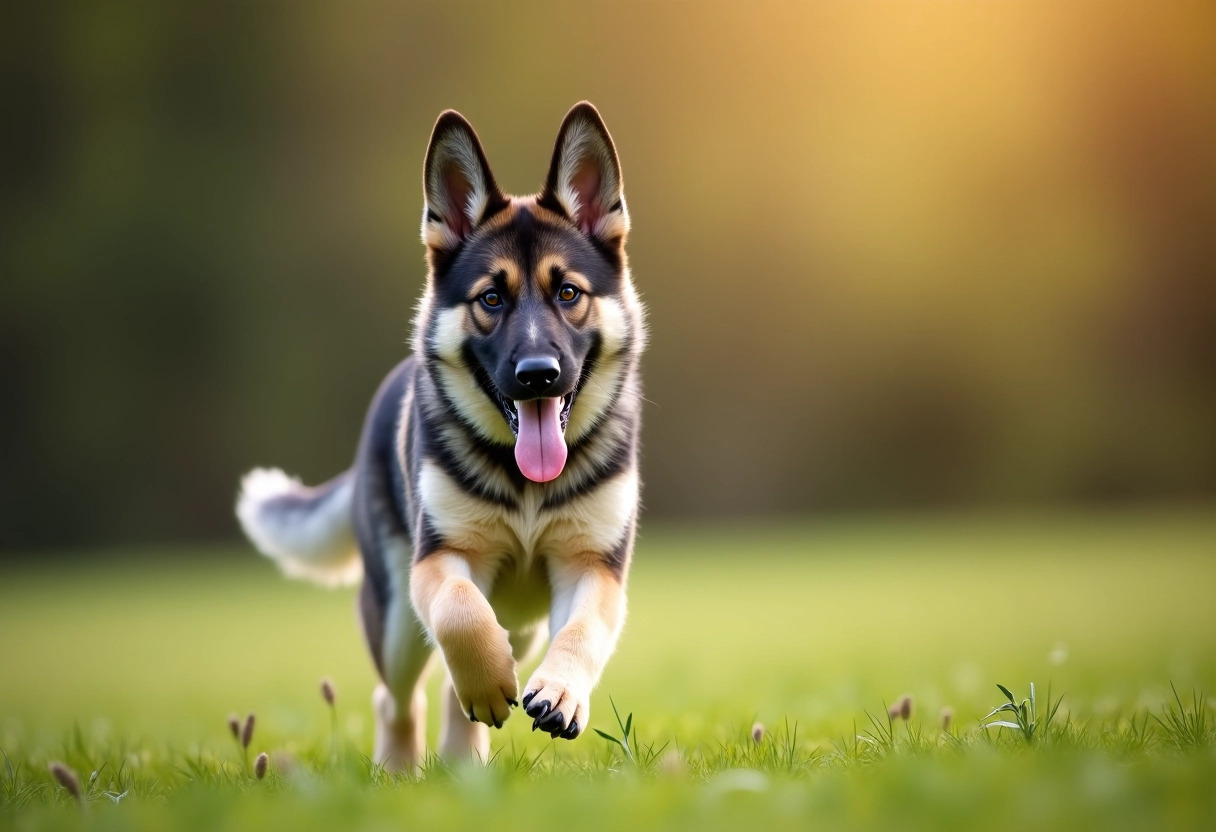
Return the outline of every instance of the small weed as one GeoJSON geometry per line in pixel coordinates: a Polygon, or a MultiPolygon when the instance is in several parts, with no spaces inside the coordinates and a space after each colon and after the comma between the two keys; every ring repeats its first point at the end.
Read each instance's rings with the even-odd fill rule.
{"type": "Polygon", "coordinates": [[[797,723],[791,724],[788,718],[771,730],[765,730],[758,739],[755,724],[750,732],[740,735],[730,740],[718,740],[715,753],[706,760],[712,770],[731,768],[753,768],[768,772],[792,774],[799,773],[812,767],[819,758],[818,749],[813,749],[808,753],[799,744],[797,723]]]}
{"type": "Polygon", "coordinates": [[[864,737],[858,732],[856,722],[854,722],[851,737],[842,737],[840,741],[833,743],[834,751],[830,758],[844,767],[853,766],[869,762],[875,755],[873,740],[869,737],[864,737]]]}
{"type": "Polygon", "coordinates": [[[1213,740],[1214,727],[1209,718],[1208,707],[1205,697],[1197,690],[1193,690],[1191,708],[1187,709],[1180,697],[1172,681],[1171,686],[1176,704],[1167,703],[1160,716],[1152,714],[1153,718],[1164,732],[1166,743],[1179,750],[1188,750],[1204,746],[1213,740]]]}
{"type": "Polygon", "coordinates": [[[636,727],[633,723],[633,712],[629,713],[626,719],[622,720],[614,701],[610,696],[610,701],[621,732],[620,738],[614,736],[598,729],[593,729],[600,736],[606,740],[620,747],[628,760],[632,763],[636,771],[651,770],[662,753],[667,748],[667,743],[656,749],[653,742],[644,746],[640,745],[637,738],[636,727]]]}
{"type": "Polygon", "coordinates": [[[334,765],[338,765],[340,748],[339,743],[338,719],[336,708],[336,691],[332,681],[328,677],[321,679],[320,688],[321,696],[329,711],[330,717],[330,756],[334,765]]]}
{"type": "Polygon", "coordinates": [[[15,768],[5,749],[0,748],[0,753],[4,758],[4,771],[0,779],[0,786],[6,803],[13,803],[18,792],[21,762],[15,768]]]}
{"type": "Polygon", "coordinates": [[[1011,713],[1014,721],[998,720],[984,724],[984,728],[997,727],[1009,728],[1019,731],[1027,744],[1032,744],[1037,738],[1047,733],[1062,702],[1063,696],[1052,702],[1050,684],[1049,686],[1046,709],[1042,721],[1038,717],[1034,682],[1030,684],[1030,696],[1019,704],[1009,689],[997,683],[998,688],[1009,701],[994,709],[982,719],[987,719],[1002,713],[1011,713]]]}
{"type": "Polygon", "coordinates": [[[895,747],[895,722],[899,717],[898,709],[887,708],[886,713],[886,719],[885,724],[878,718],[866,711],[866,715],[870,720],[873,730],[868,730],[857,737],[860,741],[868,743],[871,747],[883,753],[893,752],[895,747]]]}
{"type": "Polygon", "coordinates": [[[84,797],[78,776],[70,767],[61,762],[53,761],[47,766],[54,778],[65,791],[76,801],[79,806],[84,807],[84,797]]]}

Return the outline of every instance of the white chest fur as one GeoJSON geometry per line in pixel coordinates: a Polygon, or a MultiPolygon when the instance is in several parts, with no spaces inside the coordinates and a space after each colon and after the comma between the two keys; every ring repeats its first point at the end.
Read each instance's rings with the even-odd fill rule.
{"type": "Polygon", "coordinates": [[[516,507],[508,507],[484,500],[463,490],[455,480],[434,463],[424,462],[419,475],[418,496],[431,525],[445,541],[455,548],[490,557],[506,556],[527,570],[535,558],[558,559],[591,553],[606,554],[612,551],[626,533],[637,506],[638,479],[636,470],[630,469],[604,482],[590,492],[554,508],[544,508],[544,486],[529,484],[516,507]]]}

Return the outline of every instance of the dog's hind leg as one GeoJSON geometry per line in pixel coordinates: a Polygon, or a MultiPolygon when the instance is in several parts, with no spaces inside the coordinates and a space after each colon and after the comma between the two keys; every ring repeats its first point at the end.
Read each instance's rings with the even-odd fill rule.
{"type": "Polygon", "coordinates": [[[490,748],[489,725],[472,722],[464,711],[455,692],[450,675],[446,673],[440,689],[441,705],[441,723],[439,749],[441,757],[446,761],[453,762],[470,759],[487,762],[489,758],[490,748]]]}
{"type": "Polygon", "coordinates": [[[402,469],[398,443],[407,433],[415,361],[409,359],[398,366],[383,382],[370,408],[356,458],[353,503],[353,527],[363,558],[365,581],[360,608],[370,650],[382,681],[373,695],[373,709],[376,726],[374,760],[389,769],[413,772],[422,761],[425,748],[425,678],[434,652],[412,608],[409,592],[413,547],[406,517],[410,516],[408,478],[402,469]]]}
{"type": "MultiPolygon", "coordinates": [[[[421,763],[425,752],[426,706],[425,680],[435,652],[413,610],[407,592],[392,592],[383,608],[377,604],[372,584],[367,582],[361,595],[361,612],[369,645],[382,679],[373,694],[373,709],[375,721],[374,761],[389,770],[414,772],[421,763]]],[[[405,541],[391,541],[384,551],[387,556],[404,555],[408,564],[410,549],[405,541]]]]}

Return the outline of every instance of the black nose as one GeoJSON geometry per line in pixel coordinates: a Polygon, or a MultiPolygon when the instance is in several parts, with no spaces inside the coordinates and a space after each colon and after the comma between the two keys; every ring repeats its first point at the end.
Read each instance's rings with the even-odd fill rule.
{"type": "Polygon", "coordinates": [[[520,360],[517,364],[515,373],[518,381],[534,392],[540,394],[550,387],[560,377],[560,367],[557,359],[553,357],[530,357],[520,360]]]}

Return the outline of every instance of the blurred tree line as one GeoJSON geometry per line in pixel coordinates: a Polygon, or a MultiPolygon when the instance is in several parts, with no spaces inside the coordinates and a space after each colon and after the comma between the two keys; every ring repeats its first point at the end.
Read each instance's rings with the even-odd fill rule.
{"type": "Polygon", "coordinates": [[[419,233],[421,156],[435,115],[456,106],[477,125],[501,185],[517,194],[538,188],[562,114],[581,97],[597,102],[620,146],[634,227],[630,249],[635,278],[651,309],[644,464],[649,515],[671,517],[1212,497],[1216,489],[1216,8],[1209,4],[657,3],[610,4],[30,4],[0,27],[0,396],[0,552],[55,546],[236,537],[230,508],[241,471],[270,463],[316,481],[349,464],[366,403],[383,373],[402,356],[424,273],[419,233]]]}

